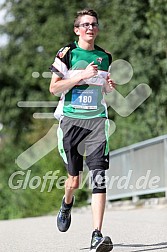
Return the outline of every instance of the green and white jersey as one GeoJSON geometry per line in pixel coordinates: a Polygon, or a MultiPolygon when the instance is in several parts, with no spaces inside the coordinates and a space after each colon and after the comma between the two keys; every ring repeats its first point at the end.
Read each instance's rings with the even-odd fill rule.
{"type": "Polygon", "coordinates": [[[83,80],[78,83],[72,89],[68,90],[62,94],[59,103],[57,110],[56,108],[55,116],[57,119],[57,113],[65,116],[74,118],[87,119],[99,117],[107,117],[107,107],[103,95],[102,88],[106,81],[108,70],[112,60],[111,54],[107,52],[99,47],[95,45],[95,49],[90,51],[82,49],[78,46],[77,42],[73,42],[73,43],[66,46],[58,51],[54,62],[51,67],[51,71],[54,72],[63,79],[69,79],[74,76],[81,73],[87,66],[89,64],[93,61],[95,65],[98,65],[98,74],[88,79],[83,80]]]}

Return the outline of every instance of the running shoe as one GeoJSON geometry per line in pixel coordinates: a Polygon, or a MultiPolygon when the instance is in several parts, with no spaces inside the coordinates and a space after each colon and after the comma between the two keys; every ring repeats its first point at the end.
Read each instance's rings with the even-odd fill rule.
{"type": "Polygon", "coordinates": [[[69,229],[71,222],[71,210],[74,203],[74,195],[71,203],[72,204],[68,204],[68,207],[65,203],[65,197],[63,197],[62,203],[61,207],[57,216],[57,226],[59,230],[59,231],[64,232],[65,232],[69,229]]]}
{"type": "Polygon", "coordinates": [[[90,252],[108,252],[112,250],[113,249],[113,245],[110,237],[107,236],[103,237],[100,231],[96,229],[97,230],[93,231],[92,236],[90,250],[90,252]]]}

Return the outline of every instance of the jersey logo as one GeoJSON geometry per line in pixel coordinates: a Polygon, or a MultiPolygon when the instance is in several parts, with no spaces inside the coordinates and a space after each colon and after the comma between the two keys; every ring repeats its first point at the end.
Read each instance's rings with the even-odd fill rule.
{"type": "Polygon", "coordinates": [[[67,52],[70,48],[71,47],[65,47],[61,49],[60,49],[57,55],[58,57],[63,58],[67,52]]]}
{"type": "Polygon", "coordinates": [[[98,61],[101,65],[101,63],[103,59],[104,58],[101,57],[97,58],[97,63],[98,61]]]}

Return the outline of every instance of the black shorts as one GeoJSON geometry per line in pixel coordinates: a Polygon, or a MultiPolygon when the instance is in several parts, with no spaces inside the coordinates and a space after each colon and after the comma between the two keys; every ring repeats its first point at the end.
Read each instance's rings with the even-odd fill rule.
{"type": "Polygon", "coordinates": [[[75,176],[79,175],[79,172],[83,170],[83,162],[84,156],[87,165],[90,170],[98,169],[105,170],[109,168],[109,153],[108,142],[109,120],[106,118],[80,119],[78,119],[67,117],[63,117],[59,124],[58,133],[58,148],[61,155],[65,163],[68,172],[71,176],[75,176]]]}

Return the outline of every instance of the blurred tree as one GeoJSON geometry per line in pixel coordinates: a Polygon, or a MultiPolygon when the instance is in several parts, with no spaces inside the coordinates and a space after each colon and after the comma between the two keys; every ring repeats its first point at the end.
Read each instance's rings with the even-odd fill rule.
{"type": "Polygon", "coordinates": [[[115,59],[121,58],[126,60],[131,63],[134,73],[130,82],[125,85],[115,87],[119,90],[119,92],[125,96],[139,84],[144,83],[148,84],[152,90],[151,96],[137,109],[129,116],[126,118],[122,118],[110,109],[110,114],[114,119],[117,126],[117,130],[111,138],[111,145],[112,149],[118,148],[124,146],[156,136],[166,134],[167,130],[167,120],[164,119],[167,117],[167,88],[166,84],[167,80],[167,34],[166,30],[167,24],[167,18],[165,14],[167,11],[167,2],[164,0],[156,1],[152,0],[142,1],[131,1],[125,0],[125,1],[120,0],[111,2],[112,7],[111,24],[110,36],[114,39],[110,41],[113,47],[111,50],[113,53],[115,59]]]}

